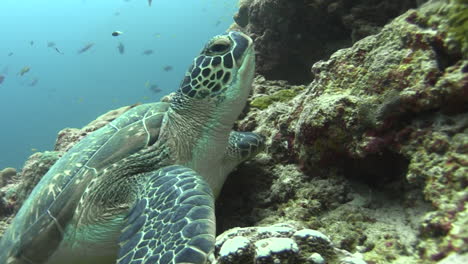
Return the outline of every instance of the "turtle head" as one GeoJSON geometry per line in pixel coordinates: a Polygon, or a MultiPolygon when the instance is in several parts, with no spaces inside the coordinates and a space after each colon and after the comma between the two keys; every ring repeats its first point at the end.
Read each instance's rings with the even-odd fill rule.
{"type": "Polygon", "coordinates": [[[228,114],[222,112],[230,112],[229,114],[234,116],[232,122],[225,118],[222,119],[232,123],[238,116],[245,104],[250,91],[255,67],[253,40],[243,33],[233,31],[226,34],[216,36],[207,43],[199,55],[194,60],[192,65],[187,72],[183,80],[177,93],[173,98],[171,103],[173,109],[195,109],[201,107],[214,107],[214,112],[218,112],[223,115],[228,114]]]}

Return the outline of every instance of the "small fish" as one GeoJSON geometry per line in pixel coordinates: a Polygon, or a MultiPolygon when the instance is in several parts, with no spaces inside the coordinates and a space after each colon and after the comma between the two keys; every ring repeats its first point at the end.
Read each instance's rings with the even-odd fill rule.
{"type": "Polygon", "coordinates": [[[29,85],[31,87],[35,86],[38,82],[39,81],[38,78],[34,78],[29,85]]]}
{"type": "Polygon", "coordinates": [[[112,36],[115,36],[113,37],[118,36],[124,33],[120,31],[114,31],[113,33],[112,31],[112,36]]]}
{"type": "Polygon", "coordinates": [[[114,16],[119,16],[120,14],[120,12],[116,11],[114,14],[114,16]]]}
{"type": "Polygon", "coordinates": [[[158,93],[162,91],[157,84],[152,84],[154,85],[151,85],[149,89],[155,93],[158,93]]]}
{"type": "Polygon", "coordinates": [[[163,66],[163,70],[167,72],[173,70],[173,67],[169,65],[168,65],[164,67],[163,66]]]}
{"type": "Polygon", "coordinates": [[[55,47],[56,44],[53,42],[49,41],[48,43],[47,41],[47,47],[51,48],[55,47]]]}
{"type": "Polygon", "coordinates": [[[5,79],[5,76],[1,75],[0,76],[0,84],[2,84],[5,79]]]}
{"type": "Polygon", "coordinates": [[[148,100],[151,99],[147,96],[143,96],[142,99],[144,100],[148,100]]]}
{"type": "Polygon", "coordinates": [[[30,71],[30,67],[28,66],[26,66],[22,68],[18,74],[22,76],[28,72],[30,71]]]}
{"type": "Polygon", "coordinates": [[[30,43],[31,47],[32,46],[34,45],[34,41],[31,40],[30,43]]]}
{"type": "Polygon", "coordinates": [[[143,51],[142,55],[148,55],[146,56],[150,55],[154,53],[154,51],[150,49],[143,51]]]}
{"type": "Polygon", "coordinates": [[[31,152],[38,152],[38,149],[36,148],[31,148],[31,150],[30,148],[31,152]]]}
{"type": "Polygon", "coordinates": [[[155,33],[154,35],[155,37],[160,38],[161,36],[161,34],[159,33],[155,33]]]}
{"type": "Polygon", "coordinates": [[[150,5],[151,7],[152,1],[153,0],[148,0],[149,7],[150,5]]]}
{"type": "Polygon", "coordinates": [[[87,44],[82,48],[80,50],[79,49],[77,53],[80,54],[87,51],[88,50],[95,45],[93,44],[95,43],[89,43],[87,44]]]}
{"type": "Polygon", "coordinates": [[[150,81],[149,80],[145,82],[144,86],[147,88],[150,86],[150,81]]]}
{"type": "Polygon", "coordinates": [[[221,21],[219,19],[215,24],[216,27],[220,25],[221,23],[221,21]]]}
{"type": "Polygon", "coordinates": [[[7,54],[9,55],[7,56],[11,56],[15,53],[11,52],[7,54]]]}
{"type": "Polygon", "coordinates": [[[60,51],[56,46],[55,49],[58,53],[63,55],[64,53],[60,51]]]}

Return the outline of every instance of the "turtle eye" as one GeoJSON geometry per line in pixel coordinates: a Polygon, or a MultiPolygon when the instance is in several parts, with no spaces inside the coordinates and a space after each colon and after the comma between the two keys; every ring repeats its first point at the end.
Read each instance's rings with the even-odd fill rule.
{"type": "Polygon", "coordinates": [[[226,40],[220,40],[216,42],[209,46],[208,51],[209,53],[214,54],[218,54],[227,52],[230,48],[230,42],[226,40]]]}

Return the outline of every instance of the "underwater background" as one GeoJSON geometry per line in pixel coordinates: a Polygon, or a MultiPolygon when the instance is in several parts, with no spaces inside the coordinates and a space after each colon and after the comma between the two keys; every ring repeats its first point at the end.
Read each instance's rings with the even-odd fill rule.
{"type": "Polygon", "coordinates": [[[81,127],[108,111],[122,106],[157,101],[163,96],[176,90],[186,70],[205,42],[213,36],[224,32],[232,22],[233,15],[237,10],[237,1],[225,0],[155,0],[149,8],[147,0],[21,0],[1,0],[0,5],[0,80],[0,139],[0,167],[21,167],[28,156],[37,151],[52,150],[58,131],[66,127],[81,127]],[[121,31],[120,36],[112,36],[113,31],[121,31]],[[119,44],[124,51],[118,49],[119,44]]]}

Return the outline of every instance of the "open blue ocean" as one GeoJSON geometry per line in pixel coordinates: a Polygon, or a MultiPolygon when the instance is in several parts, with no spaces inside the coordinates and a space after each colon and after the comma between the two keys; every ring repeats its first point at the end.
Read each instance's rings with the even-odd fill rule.
{"type": "Polygon", "coordinates": [[[237,0],[153,0],[151,8],[145,0],[0,0],[0,170],[5,167],[21,168],[29,155],[36,151],[52,150],[58,132],[65,127],[80,128],[109,110],[139,102],[145,103],[158,100],[164,95],[176,90],[187,68],[209,38],[224,32],[232,22],[232,16],[237,10],[237,0]],[[116,30],[123,33],[117,36],[111,36],[116,30]]]}

